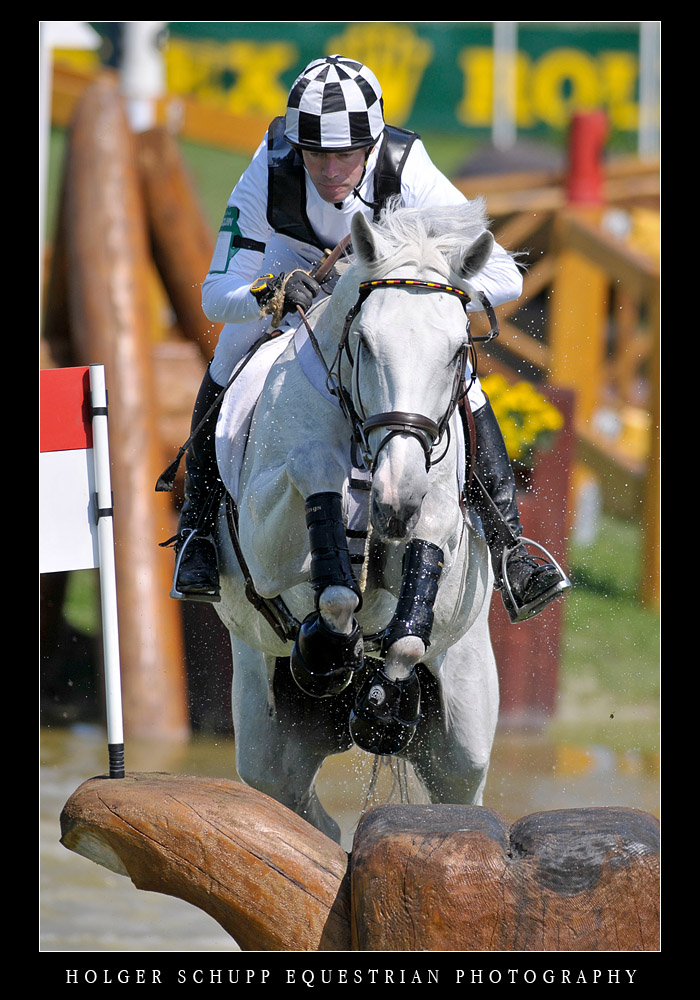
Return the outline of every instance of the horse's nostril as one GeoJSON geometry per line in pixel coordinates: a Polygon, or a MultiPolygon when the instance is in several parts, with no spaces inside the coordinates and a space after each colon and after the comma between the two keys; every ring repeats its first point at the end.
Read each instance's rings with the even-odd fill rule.
{"type": "Polygon", "coordinates": [[[372,510],[372,523],[374,528],[380,536],[387,540],[398,540],[406,537],[418,518],[420,506],[406,510],[397,510],[392,505],[380,503],[375,497],[372,510]]]}
{"type": "Polygon", "coordinates": [[[387,521],[386,531],[388,538],[399,539],[406,537],[408,530],[407,523],[396,517],[392,517],[387,521]]]}

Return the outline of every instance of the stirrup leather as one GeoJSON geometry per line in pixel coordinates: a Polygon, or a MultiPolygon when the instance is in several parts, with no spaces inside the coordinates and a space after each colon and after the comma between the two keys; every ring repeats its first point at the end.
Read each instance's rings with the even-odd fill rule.
{"type": "Polygon", "coordinates": [[[177,554],[173,577],[172,587],[169,596],[174,599],[210,603],[220,603],[220,591],[218,585],[209,592],[199,593],[185,593],[179,589],[178,584],[181,562],[188,547],[194,539],[198,539],[211,545],[214,551],[214,557],[218,573],[219,564],[217,547],[213,535],[209,533],[202,533],[195,529],[185,529],[182,533],[182,543],[177,554]]]}
{"type": "Polygon", "coordinates": [[[519,537],[516,545],[504,548],[501,563],[502,597],[512,624],[517,624],[535,616],[558,595],[571,587],[571,582],[562,568],[554,558],[542,545],[531,539],[524,537],[519,537]],[[543,565],[547,563],[554,567],[559,575],[559,580],[544,592],[528,603],[520,605],[514,595],[508,578],[507,567],[508,558],[515,548],[520,544],[533,546],[543,554],[542,561],[543,565]]]}

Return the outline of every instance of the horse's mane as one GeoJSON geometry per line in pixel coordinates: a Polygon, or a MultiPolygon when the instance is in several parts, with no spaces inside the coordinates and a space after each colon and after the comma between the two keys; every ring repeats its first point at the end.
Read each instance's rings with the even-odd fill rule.
{"type": "Polygon", "coordinates": [[[362,281],[384,277],[402,267],[409,266],[436,271],[456,282],[459,274],[452,267],[452,260],[458,265],[464,251],[489,225],[483,199],[478,198],[463,204],[439,207],[410,208],[401,206],[398,199],[392,199],[383,209],[377,222],[370,224],[376,238],[376,259],[371,262],[358,260],[356,273],[362,281]]]}

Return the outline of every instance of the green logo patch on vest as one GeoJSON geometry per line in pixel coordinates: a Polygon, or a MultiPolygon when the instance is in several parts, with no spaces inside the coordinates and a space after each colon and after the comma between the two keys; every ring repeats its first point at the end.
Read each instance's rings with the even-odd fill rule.
{"type": "Polygon", "coordinates": [[[210,268],[210,273],[225,273],[231,260],[239,250],[241,233],[238,225],[239,209],[233,206],[227,206],[218,234],[210,268]]]}

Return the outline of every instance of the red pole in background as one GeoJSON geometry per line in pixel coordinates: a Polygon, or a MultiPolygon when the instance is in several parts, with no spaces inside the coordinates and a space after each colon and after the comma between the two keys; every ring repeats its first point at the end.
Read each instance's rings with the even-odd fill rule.
{"type": "Polygon", "coordinates": [[[600,205],[603,201],[603,180],[602,151],[608,132],[608,121],[604,112],[600,111],[584,112],[572,115],[568,153],[569,159],[566,186],[568,204],[579,204],[600,205]]]}

